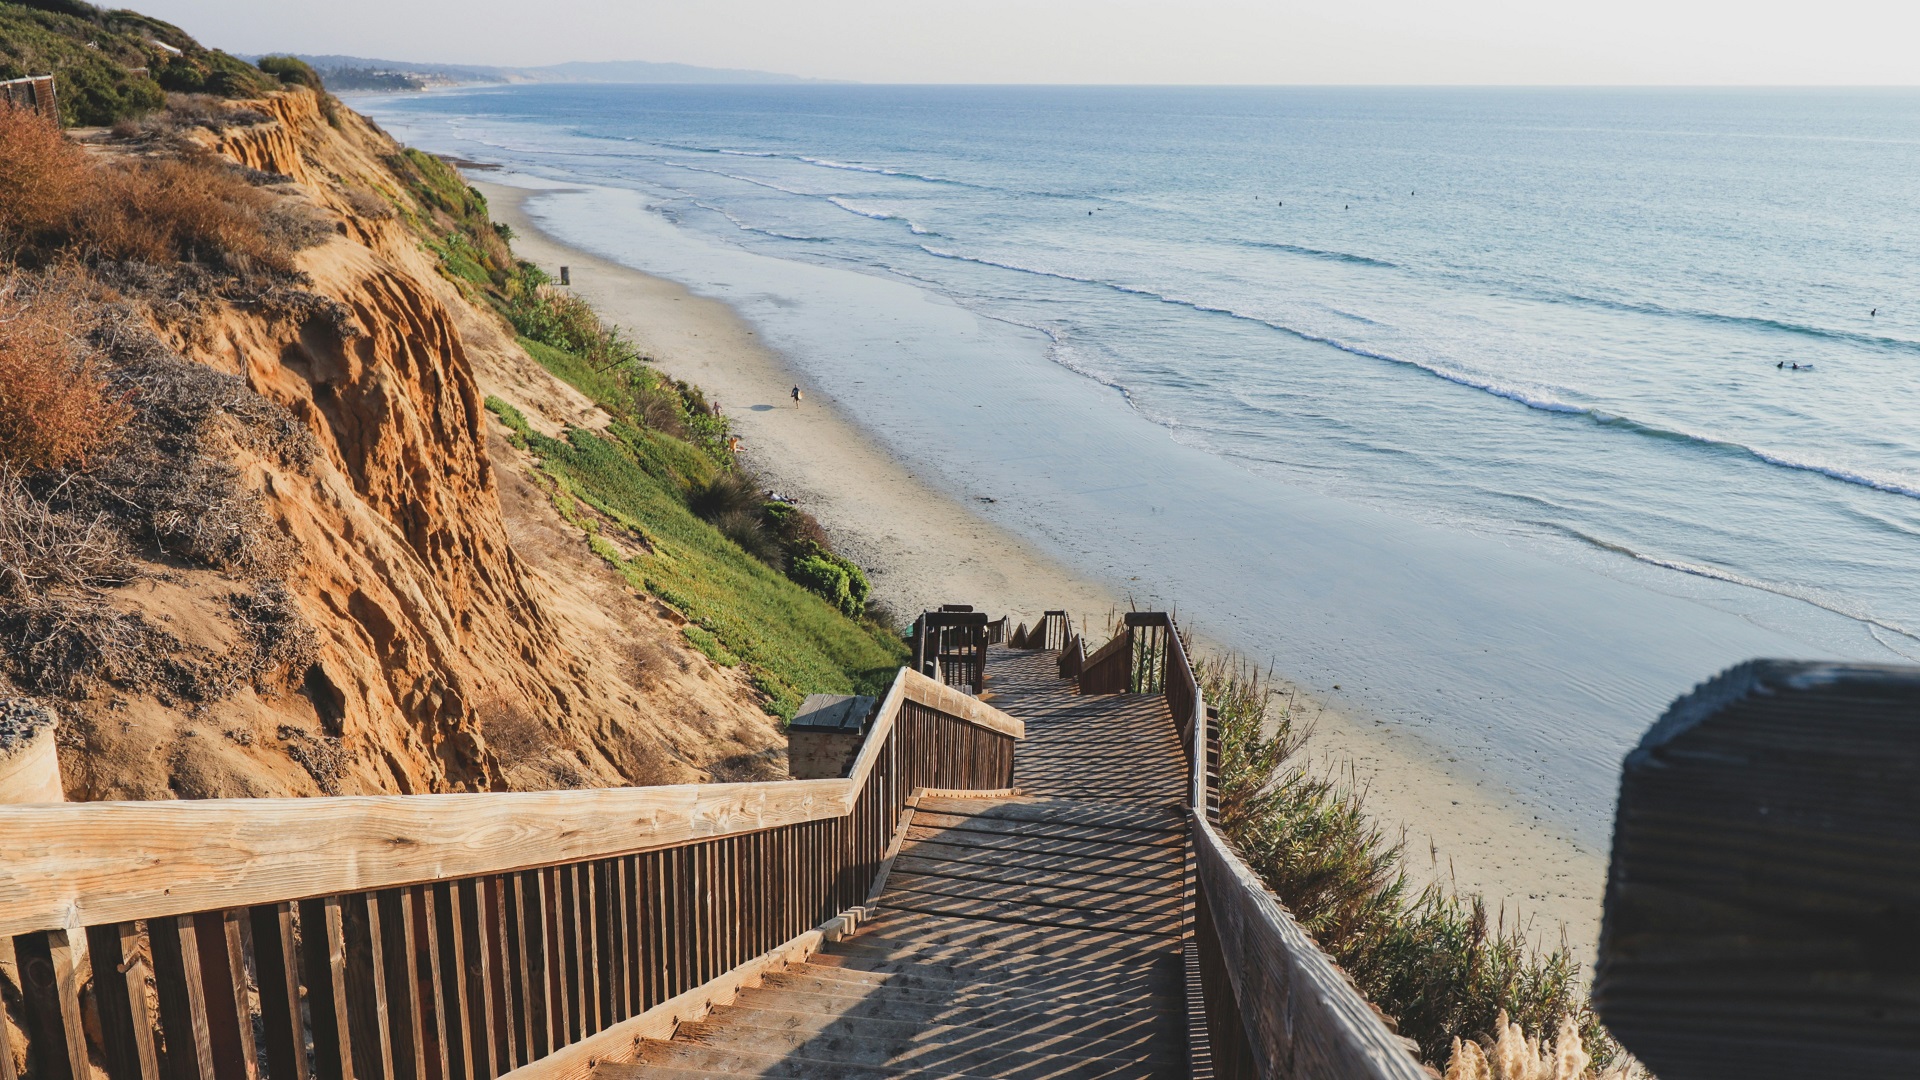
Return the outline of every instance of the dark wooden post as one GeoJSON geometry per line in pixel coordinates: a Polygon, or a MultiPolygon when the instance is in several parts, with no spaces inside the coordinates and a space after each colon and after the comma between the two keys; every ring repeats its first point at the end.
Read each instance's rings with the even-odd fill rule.
{"type": "Polygon", "coordinates": [[[1920,1076],[1920,668],[1756,660],[1733,668],[1678,701],[1625,759],[1593,999],[1613,1033],[1663,1080],[1710,1078],[1920,1076]]]}

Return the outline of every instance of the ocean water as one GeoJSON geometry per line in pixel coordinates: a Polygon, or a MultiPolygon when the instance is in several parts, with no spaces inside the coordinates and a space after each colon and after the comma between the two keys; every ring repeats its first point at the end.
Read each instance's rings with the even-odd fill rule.
{"type": "Polygon", "coordinates": [[[560,237],[731,301],[870,430],[963,496],[994,491],[993,512],[1085,569],[1181,609],[1220,636],[1324,691],[1344,679],[1357,704],[1479,760],[1502,784],[1547,806],[1587,840],[1603,836],[1618,755],[1669,699],[1720,662],[1761,651],[1901,660],[1920,652],[1920,92],[1778,91],[532,86],[356,100],[404,140],[565,189],[535,207],[560,237]],[[946,422],[957,434],[928,447],[921,424],[946,422]]]}

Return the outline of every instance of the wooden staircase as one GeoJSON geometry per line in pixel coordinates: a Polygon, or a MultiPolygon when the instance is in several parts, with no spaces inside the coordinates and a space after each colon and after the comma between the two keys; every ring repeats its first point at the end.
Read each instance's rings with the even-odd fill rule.
{"type": "Polygon", "coordinates": [[[0,1023],[0,1080],[304,1080],[586,1080],[633,1077],[1213,1077],[1420,1080],[1420,1067],[1213,828],[1213,747],[1204,698],[1171,615],[1130,611],[1094,652],[1062,611],[1017,629],[957,607],[918,620],[914,654],[865,724],[844,776],[750,783],[548,792],[0,806],[0,969],[19,973],[18,1029],[0,1023]]]}
{"type": "Polygon", "coordinates": [[[1179,804],[1187,770],[1164,697],[1157,695],[1080,695],[1073,680],[1058,677],[1056,654],[991,648],[987,665],[992,704],[1027,724],[1013,763],[1018,794],[1011,797],[922,797],[913,809],[878,904],[881,913],[856,933],[681,1030],[671,1042],[649,1044],[637,1062],[600,1068],[608,1076],[1132,1078],[1189,1075],[1182,951],[1191,883],[1187,832],[1179,804]]]}

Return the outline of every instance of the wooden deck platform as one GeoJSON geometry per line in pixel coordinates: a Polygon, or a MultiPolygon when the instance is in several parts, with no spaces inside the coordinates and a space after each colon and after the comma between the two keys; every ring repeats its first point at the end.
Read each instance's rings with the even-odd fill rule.
{"type": "Polygon", "coordinates": [[[1181,949],[1186,928],[1190,854],[1180,809],[1186,766],[1161,695],[1081,695],[1055,672],[1056,653],[995,649],[988,659],[990,702],[1028,725],[1014,762],[1017,797],[921,800],[878,904],[882,912],[855,935],[751,989],[698,1024],[683,1025],[672,1041],[654,1043],[633,1063],[601,1065],[595,1072],[612,1079],[645,1076],[1134,1078],[1187,1076],[1186,1002],[1181,949]]]}

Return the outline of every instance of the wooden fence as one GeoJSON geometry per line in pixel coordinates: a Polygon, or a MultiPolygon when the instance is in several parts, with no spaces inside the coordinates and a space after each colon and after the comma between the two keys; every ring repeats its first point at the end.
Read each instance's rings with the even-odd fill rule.
{"type": "Polygon", "coordinates": [[[1219,748],[1216,718],[1208,709],[1175,620],[1164,612],[1128,612],[1114,638],[1091,656],[1078,659],[1082,693],[1157,693],[1165,696],[1190,767],[1188,814],[1197,893],[1191,923],[1209,1066],[1216,1077],[1306,1080],[1418,1080],[1427,1075],[1406,1047],[1216,831],[1219,748]]]}
{"type": "Polygon", "coordinates": [[[1004,634],[1005,619],[990,623],[986,616],[966,605],[946,605],[939,611],[923,612],[913,625],[911,640],[914,670],[948,685],[965,687],[976,696],[985,690],[988,648],[996,639],[996,630],[1004,634]]]}
{"type": "MultiPolygon", "coordinates": [[[[90,1080],[89,1056],[114,1080],[480,1080],[585,1076],[596,1061],[625,1056],[642,1037],[664,1037],[766,967],[810,953],[824,937],[857,921],[883,871],[908,799],[917,789],[1006,789],[1022,724],[980,702],[903,668],[846,779],[538,793],[0,806],[0,933],[20,971],[34,1080],[90,1080]]],[[[14,1080],[5,1024],[0,1022],[0,1080],[14,1080]]]]}
{"type": "Polygon", "coordinates": [[[0,102],[5,102],[15,107],[36,111],[57,126],[60,122],[57,103],[55,79],[51,76],[34,76],[0,82],[0,102]]]}

